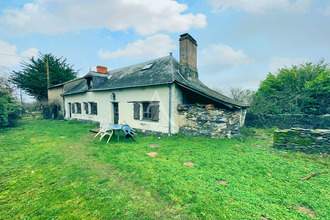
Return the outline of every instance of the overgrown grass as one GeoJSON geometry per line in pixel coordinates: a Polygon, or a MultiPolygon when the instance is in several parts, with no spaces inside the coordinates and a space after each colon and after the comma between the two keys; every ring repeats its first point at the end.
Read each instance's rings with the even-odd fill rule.
{"type": "Polygon", "coordinates": [[[233,139],[214,139],[199,137],[187,137],[180,135],[158,139],[152,136],[141,136],[137,138],[138,143],[127,143],[122,138],[119,143],[114,136],[108,145],[105,139],[100,142],[96,140],[92,141],[93,134],[89,132],[93,125],[69,121],[64,122],[47,120],[23,119],[19,127],[0,131],[0,219],[21,219],[53,218],[76,219],[223,219],[259,219],[263,217],[273,219],[327,219],[330,215],[329,174],[318,175],[305,181],[299,179],[309,174],[329,169],[329,159],[316,155],[308,155],[297,153],[288,153],[269,148],[272,144],[271,135],[273,130],[253,129],[245,129],[240,137],[233,139]],[[144,153],[156,152],[160,155],[153,158],[144,153]],[[183,162],[194,162],[194,167],[183,166],[183,162]]]}

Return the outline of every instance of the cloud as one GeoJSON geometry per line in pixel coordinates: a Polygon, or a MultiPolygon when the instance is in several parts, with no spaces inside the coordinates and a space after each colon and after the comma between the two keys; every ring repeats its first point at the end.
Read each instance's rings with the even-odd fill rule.
{"type": "Polygon", "coordinates": [[[293,3],[288,0],[207,0],[213,7],[215,12],[220,12],[224,11],[229,8],[232,8],[236,10],[243,10],[249,13],[260,14],[264,14],[270,10],[281,10],[300,13],[307,12],[314,0],[297,0],[293,3]]]}
{"type": "Polygon", "coordinates": [[[176,44],[173,44],[173,40],[167,35],[163,34],[158,34],[148,37],[144,40],[139,40],[135,42],[128,44],[125,49],[120,49],[116,51],[112,52],[106,51],[104,49],[100,49],[98,53],[99,56],[104,59],[115,59],[121,57],[136,59],[143,58],[156,58],[168,55],[171,50],[176,50],[177,48],[176,44]]]}
{"type": "Polygon", "coordinates": [[[28,48],[30,49],[24,51],[19,54],[17,54],[17,48],[15,45],[11,45],[8,43],[4,41],[0,40],[0,46],[1,50],[0,55],[1,59],[0,60],[0,66],[5,67],[12,67],[17,65],[21,62],[22,58],[29,58],[33,56],[37,56],[38,52],[39,51],[35,48],[28,48]]]}
{"type": "Polygon", "coordinates": [[[297,65],[302,64],[308,62],[308,58],[292,58],[294,59],[288,58],[284,58],[272,57],[269,61],[270,71],[271,73],[275,73],[278,69],[286,67],[290,68],[293,65],[297,65]]]}
{"type": "Polygon", "coordinates": [[[254,62],[254,60],[250,58],[241,50],[236,50],[236,51],[229,46],[221,44],[216,44],[218,45],[210,45],[209,48],[203,50],[200,54],[201,58],[200,59],[200,65],[203,66],[207,67],[208,71],[213,73],[217,73],[225,69],[226,69],[237,66],[250,64],[254,62]]]}
{"type": "Polygon", "coordinates": [[[187,31],[192,28],[202,28],[206,26],[206,16],[202,14],[183,13],[189,8],[186,4],[181,4],[173,0],[118,0],[114,1],[94,0],[35,0],[34,3],[26,3],[23,8],[12,10],[4,10],[3,14],[0,18],[0,30],[8,32],[16,35],[30,33],[56,34],[84,29],[97,28],[106,28],[113,31],[124,31],[131,28],[140,34],[145,35],[149,35],[154,34],[160,31],[177,32],[187,31]]]}
{"type": "Polygon", "coordinates": [[[323,15],[328,16],[330,16],[330,5],[328,5],[323,11],[322,9],[323,15]]]}

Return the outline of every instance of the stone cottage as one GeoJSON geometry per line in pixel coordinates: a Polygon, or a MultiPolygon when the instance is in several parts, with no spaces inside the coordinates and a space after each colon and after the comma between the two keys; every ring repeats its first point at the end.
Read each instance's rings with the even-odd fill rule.
{"type": "Polygon", "coordinates": [[[243,125],[247,106],[210,89],[199,80],[197,68],[197,41],[187,33],[180,36],[180,63],[171,55],[157,59],[109,71],[104,67],[97,66],[97,72],[91,71],[81,78],[69,81],[69,82],[49,87],[49,102],[56,101],[62,105],[61,111],[66,119],[72,119],[101,122],[106,121],[115,124],[128,123],[132,128],[149,131],[172,134],[182,132],[188,135],[196,136],[200,135],[214,137],[229,137],[239,133],[239,127],[243,125]]]}

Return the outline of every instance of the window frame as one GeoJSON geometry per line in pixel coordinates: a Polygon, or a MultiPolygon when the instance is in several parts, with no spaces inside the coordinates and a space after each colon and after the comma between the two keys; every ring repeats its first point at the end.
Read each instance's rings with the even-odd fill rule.
{"type": "Polygon", "coordinates": [[[97,107],[97,103],[95,102],[89,102],[90,106],[90,115],[97,115],[98,114],[97,107]]]}
{"type": "Polygon", "coordinates": [[[89,106],[87,102],[84,102],[84,111],[87,116],[89,113],[89,106]]]}
{"type": "Polygon", "coordinates": [[[81,103],[77,102],[73,104],[77,105],[76,106],[76,114],[81,114],[81,103]]]}
{"type": "Polygon", "coordinates": [[[75,114],[76,113],[75,108],[75,103],[72,103],[71,106],[71,113],[75,114]]]}
{"type": "Polygon", "coordinates": [[[142,106],[142,119],[144,120],[155,121],[159,121],[159,116],[160,102],[158,101],[152,101],[148,102],[141,102],[142,106]]]}

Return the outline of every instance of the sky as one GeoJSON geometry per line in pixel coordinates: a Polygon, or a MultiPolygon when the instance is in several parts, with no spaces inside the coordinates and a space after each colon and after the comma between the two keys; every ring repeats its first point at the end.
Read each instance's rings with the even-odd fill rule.
{"type": "MultiPolygon", "coordinates": [[[[56,56],[66,58],[68,63],[74,65],[74,69],[79,70],[79,76],[85,75],[90,69],[94,70],[99,65],[114,69],[166,56],[171,53],[179,61],[179,38],[182,33],[189,33],[198,43],[197,60],[199,79],[211,88],[217,88],[226,93],[231,87],[246,89],[257,90],[260,82],[266,78],[268,73],[275,73],[280,68],[311,62],[317,62],[322,59],[330,64],[330,0],[0,0],[0,76],[9,77],[12,70],[21,70],[20,62],[28,60],[39,53],[51,53],[56,56]]],[[[32,100],[26,96],[25,100],[32,100]]]]}

